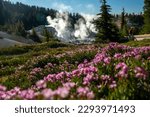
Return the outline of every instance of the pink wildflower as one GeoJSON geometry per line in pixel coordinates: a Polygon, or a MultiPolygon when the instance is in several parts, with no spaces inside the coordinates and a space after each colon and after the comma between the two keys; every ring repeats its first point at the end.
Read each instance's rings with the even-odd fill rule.
{"type": "Polygon", "coordinates": [[[51,89],[45,89],[42,91],[42,95],[43,95],[45,99],[53,99],[54,93],[51,89]]]}
{"type": "Polygon", "coordinates": [[[95,96],[93,92],[92,91],[88,93],[87,94],[87,99],[94,99],[95,96]]]}
{"type": "Polygon", "coordinates": [[[38,89],[45,88],[46,88],[47,85],[45,81],[43,80],[39,80],[41,81],[37,81],[36,84],[36,85],[38,89]]]}
{"type": "Polygon", "coordinates": [[[137,78],[141,78],[146,79],[148,77],[148,73],[144,68],[140,67],[136,67],[134,70],[136,79],[137,78]]]}
{"type": "Polygon", "coordinates": [[[7,88],[4,86],[0,85],[0,91],[6,91],[7,88]]]}
{"type": "Polygon", "coordinates": [[[70,92],[68,88],[64,87],[60,88],[59,87],[56,91],[55,89],[55,94],[61,97],[62,98],[67,98],[70,92]]]}

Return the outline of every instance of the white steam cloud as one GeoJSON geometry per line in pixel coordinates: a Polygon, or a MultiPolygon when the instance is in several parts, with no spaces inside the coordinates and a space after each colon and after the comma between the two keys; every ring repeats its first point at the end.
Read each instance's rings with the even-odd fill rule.
{"type": "Polygon", "coordinates": [[[55,29],[57,33],[57,37],[63,41],[67,42],[80,41],[93,41],[94,39],[94,34],[96,33],[94,24],[92,24],[92,22],[95,17],[96,16],[92,15],[82,14],[83,18],[81,18],[76,22],[78,23],[74,24],[74,28],[72,28],[71,21],[69,15],[69,13],[67,12],[58,12],[56,16],[56,18],[52,19],[49,15],[47,18],[48,23],[49,23],[48,27],[52,27],[55,28],[55,29]]]}
{"type": "Polygon", "coordinates": [[[92,35],[89,34],[94,33],[96,33],[95,27],[93,23],[92,25],[92,22],[95,18],[96,16],[95,15],[83,14],[81,15],[85,18],[83,20],[82,18],[78,20],[77,24],[75,24],[75,29],[74,36],[77,38],[83,39],[83,40],[88,38],[92,35]]]}

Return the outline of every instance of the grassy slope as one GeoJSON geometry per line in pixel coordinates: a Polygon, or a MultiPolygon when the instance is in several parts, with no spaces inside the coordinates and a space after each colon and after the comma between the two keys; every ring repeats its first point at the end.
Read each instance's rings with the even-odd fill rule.
{"type": "MultiPolygon", "coordinates": [[[[23,74],[21,73],[25,72],[23,73],[28,74],[30,70],[28,69],[19,70],[22,66],[26,66],[26,67],[30,66],[32,68],[36,67],[35,64],[35,63],[42,62],[46,64],[49,62],[53,62],[52,61],[53,57],[55,59],[56,57],[54,56],[60,55],[60,54],[69,52],[74,51],[78,49],[84,48],[85,47],[81,45],[81,46],[68,45],[63,43],[57,42],[51,42],[47,43],[39,44],[27,46],[19,46],[7,48],[0,49],[0,82],[2,82],[9,78],[14,76],[19,73],[19,74],[23,74]],[[51,57],[52,59],[50,59],[51,57]]],[[[82,57],[83,60],[86,57],[82,57]]],[[[58,60],[54,60],[54,64],[56,61],[58,60]]],[[[68,58],[65,59],[69,59],[69,56],[68,58]]],[[[76,60],[75,58],[74,62],[76,60]]],[[[65,61],[64,59],[63,61],[65,61]]]]}
{"type": "Polygon", "coordinates": [[[146,40],[138,41],[131,41],[124,44],[135,47],[144,46],[150,46],[150,39],[144,39],[146,40]]]}
{"type": "Polygon", "coordinates": [[[62,43],[52,42],[48,43],[40,44],[35,45],[25,46],[23,46],[12,47],[8,48],[0,49],[0,75],[1,81],[4,78],[6,78],[11,75],[15,73],[16,69],[18,69],[18,67],[24,64],[28,61],[30,61],[39,56],[44,56],[46,54],[51,54],[49,55],[57,54],[64,51],[69,49],[70,48],[69,46],[62,43]]]}

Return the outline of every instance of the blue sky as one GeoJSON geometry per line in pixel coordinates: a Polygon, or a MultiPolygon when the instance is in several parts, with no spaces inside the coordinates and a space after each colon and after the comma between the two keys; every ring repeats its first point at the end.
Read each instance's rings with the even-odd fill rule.
{"type": "MultiPolygon", "coordinates": [[[[71,12],[87,13],[90,14],[97,14],[99,12],[100,0],[8,0],[14,2],[18,1],[27,4],[32,5],[36,5],[48,8],[52,8],[63,11],[67,10],[71,12]]],[[[143,1],[145,0],[107,0],[108,4],[111,5],[112,9],[112,13],[119,13],[121,12],[123,7],[125,8],[126,12],[133,13],[131,12],[140,13],[143,9],[143,1]]]]}

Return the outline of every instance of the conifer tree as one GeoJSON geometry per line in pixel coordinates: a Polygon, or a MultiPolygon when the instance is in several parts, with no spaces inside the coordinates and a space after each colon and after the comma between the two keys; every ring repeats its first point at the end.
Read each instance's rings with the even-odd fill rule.
{"type": "Polygon", "coordinates": [[[16,35],[17,35],[21,36],[26,37],[26,33],[23,22],[22,21],[18,21],[15,25],[16,29],[15,27],[15,31],[16,35]]]}
{"type": "Polygon", "coordinates": [[[122,31],[125,24],[125,10],[124,7],[121,15],[121,29],[122,31]]]}
{"type": "Polygon", "coordinates": [[[95,21],[94,19],[94,23],[98,32],[96,35],[96,42],[101,42],[114,41],[112,42],[118,41],[119,37],[119,33],[118,33],[119,31],[117,27],[116,28],[115,24],[112,23],[112,15],[110,14],[111,8],[109,4],[108,6],[106,0],[101,0],[101,4],[102,4],[100,8],[100,14],[99,12],[98,17],[95,21]]]}
{"type": "Polygon", "coordinates": [[[3,0],[0,0],[0,25],[3,25],[4,24],[4,20],[3,9],[3,0]]]}
{"type": "Polygon", "coordinates": [[[31,35],[30,36],[30,37],[33,41],[38,42],[40,43],[41,41],[39,37],[34,28],[33,27],[31,35]]]}
{"type": "Polygon", "coordinates": [[[121,32],[122,36],[127,36],[128,35],[128,31],[125,17],[125,10],[124,7],[121,15],[121,32]]]}
{"type": "Polygon", "coordinates": [[[144,33],[150,33],[150,0],[144,0],[144,28],[143,29],[144,33]]]}
{"type": "Polygon", "coordinates": [[[46,41],[47,42],[51,41],[49,40],[53,38],[53,37],[52,33],[48,31],[46,27],[45,27],[43,31],[43,36],[45,37],[46,41]]]}

